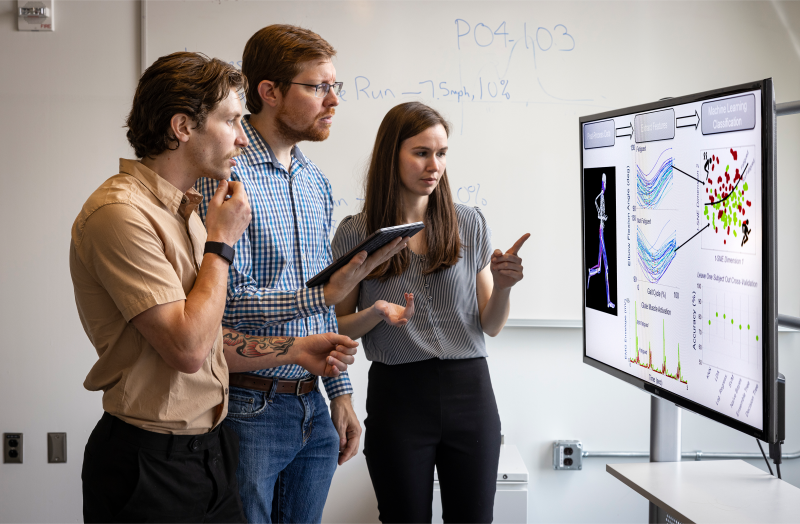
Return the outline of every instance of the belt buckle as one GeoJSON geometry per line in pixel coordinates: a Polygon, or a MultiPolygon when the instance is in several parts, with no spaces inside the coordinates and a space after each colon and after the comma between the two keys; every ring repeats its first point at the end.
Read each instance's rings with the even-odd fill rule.
{"type": "Polygon", "coordinates": [[[304,379],[298,379],[297,385],[296,388],[296,392],[295,392],[297,396],[300,396],[304,393],[301,393],[301,388],[304,383],[312,382],[316,382],[316,377],[313,377],[308,379],[302,380],[304,379]]]}

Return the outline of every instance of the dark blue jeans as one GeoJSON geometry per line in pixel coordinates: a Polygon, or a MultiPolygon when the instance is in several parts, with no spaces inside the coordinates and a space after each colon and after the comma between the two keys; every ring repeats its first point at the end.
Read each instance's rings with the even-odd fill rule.
{"type": "Polygon", "coordinates": [[[237,473],[244,512],[249,523],[305,523],[320,522],[332,478],[337,466],[339,447],[339,437],[332,422],[325,400],[319,390],[300,396],[263,392],[235,387],[230,387],[229,412],[223,424],[239,435],[240,461],[237,473]]]}

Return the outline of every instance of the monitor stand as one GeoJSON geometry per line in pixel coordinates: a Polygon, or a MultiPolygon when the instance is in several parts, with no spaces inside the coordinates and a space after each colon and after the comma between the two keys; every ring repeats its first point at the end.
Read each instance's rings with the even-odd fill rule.
{"type": "MultiPolygon", "coordinates": [[[[651,395],[650,430],[650,462],[679,462],[681,458],[681,415],[680,408],[673,403],[651,395]]],[[[649,523],[656,523],[660,524],[668,522],[667,513],[656,505],[649,501],[649,523]]],[[[672,518],[670,522],[676,522],[672,518]]]]}

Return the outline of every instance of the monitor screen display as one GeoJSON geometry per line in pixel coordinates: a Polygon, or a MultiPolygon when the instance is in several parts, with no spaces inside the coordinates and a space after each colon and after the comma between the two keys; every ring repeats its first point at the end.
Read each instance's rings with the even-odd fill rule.
{"type": "Polygon", "coordinates": [[[771,154],[772,133],[765,131],[762,89],[753,88],[675,99],[581,119],[581,154],[582,158],[584,331],[585,359],[613,368],[659,392],[667,392],[695,411],[710,413],[754,434],[765,432],[765,358],[770,358],[764,342],[773,326],[765,320],[766,294],[769,290],[765,242],[764,155],[771,154]]]}

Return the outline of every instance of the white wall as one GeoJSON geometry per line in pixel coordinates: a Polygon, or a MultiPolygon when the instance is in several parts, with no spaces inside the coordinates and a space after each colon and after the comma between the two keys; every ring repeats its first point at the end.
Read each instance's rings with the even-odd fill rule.
{"type": "MultiPolygon", "coordinates": [[[[136,1],[92,2],[56,0],[57,32],[36,34],[16,32],[15,1],[0,0],[0,183],[3,189],[0,210],[4,248],[0,254],[0,331],[4,344],[0,367],[0,431],[25,433],[25,462],[21,465],[0,465],[0,522],[64,522],[81,520],[80,469],[84,442],[101,414],[101,394],[86,392],[81,385],[96,356],[80,325],[74,304],[67,260],[70,226],[84,200],[103,180],[117,171],[117,158],[133,156],[122,129],[139,73],[139,9],[136,1]],[[68,463],[46,464],[46,432],[68,432],[68,463]]],[[[490,366],[507,443],[517,445],[531,474],[530,520],[534,522],[643,521],[648,507],[644,500],[605,472],[605,459],[588,459],[582,472],[557,472],[550,469],[552,440],[581,438],[587,450],[646,450],[648,446],[648,395],[582,364],[580,330],[513,328],[488,341],[490,366]]],[[[782,313],[800,316],[797,273],[800,178],[797,171],[800,115],[779,119],[779,259],[782,313]]],[[[362,454],[338,470],[324,515],[325,522],[376,522],[377,510],[362,454]]],[[[753,439],[687,412],[683,417],[683,445],[686,450],[757,452],[753,439]]],[[[790,52],[784,70],[774,72],[778,101],[800,98],[800,53],[771,3],[756,4],[768,11],[753,29],[783,40],[790,52]]],[[[800,449],[800,417],[795,409],[800,393],[800,334],[782,333],[780,339],[781,370],[788,376],[787,450],[800,449]]],[[[358,413],[363,420],[367,364],[362,355],[352,369],[358,413]]],[[[781,4],[796,43],[800,26],[800,3],[781,4]]],[[[800,460],[784,466],[785,479],[800,486],[800,460]]],[[[719,4],[724,9],[752,8],[752,4],[719,4]]]]}

